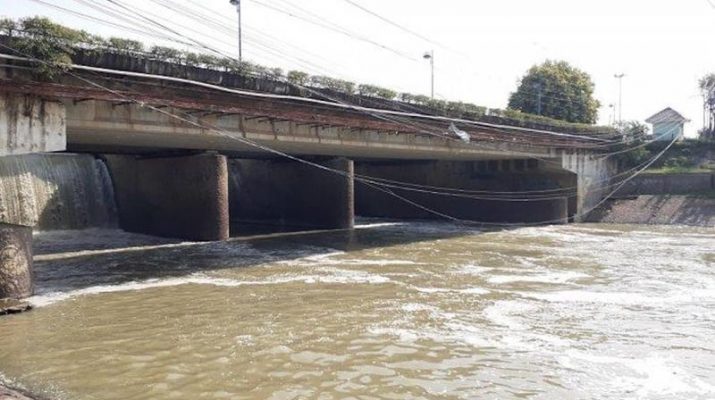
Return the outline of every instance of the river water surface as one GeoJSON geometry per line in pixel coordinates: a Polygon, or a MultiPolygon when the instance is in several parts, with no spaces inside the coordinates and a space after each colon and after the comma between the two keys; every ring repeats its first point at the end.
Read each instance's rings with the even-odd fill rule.
{"type": "Polygon", "coordinates": [[[65,399],[592,399],[715,399],[715,233],[712,229],[601,225],[576,225],[484,231],[438,223],[367,223],[353,232],[329,232],[207,244],[179,243],[109,230],[49,232],[36,234],[37,308],[32,312],[0,319],[0,379],[50,398],[65,399]]]}

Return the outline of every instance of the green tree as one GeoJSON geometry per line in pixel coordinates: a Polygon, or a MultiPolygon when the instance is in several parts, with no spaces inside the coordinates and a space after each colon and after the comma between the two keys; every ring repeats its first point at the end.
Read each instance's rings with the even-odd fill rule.
{"type": "Polygon", "coordinates": [[[389,89],[373,85],[367,84],[360,84],[358,87],[358,91],[361,95],[386,99],[391,100],[397,96],[397,92],[389,89]]]}
{"type": "Polygon", "coordinates": [[[13,35],[18,28],[17,24],[14,20],[7,18],[0,18],[0,34],[12,37],[13,35]]]}
{"type": "Polygon", "coordinates": [[[136,53],[140,53],[144,52],[144,47],[142,43],[138,41],[115,37],[110,37],[108,40],[108,44],[112,49],[117,50],[121,52],[136,53]]]}
{"type": "Polygon", "coordinates": [[[303,86],[307,85],[309,83],[310,75],[304,72],[295,70],[290,70],[287,75],[287,80],[294,85],[303,86]]]}
{"type": "Polygon", "coordinates": [[[311,84],[316,87],[328,89],[349,94],[353,94],[355,91],[355,84],[351,82],[326,76],[311,76],[311,84]]]}
{"type": "Polygon", "coordinates": [[[591,78],[587,73],[576,68],[564,61],[547,61],[543,64],[533,66],[520,81],[517,91],[511,94],[509,101],[509,108],[532,114],[537,114],[565,121],[590,124],[596,124],[600,102],[593,97],[594,91],[594,84],[591,78]]]}
{"type": "Polygon", "coordinates": [[[66,69],[72,62],[71,56],[75,53],[76,46],[81,43],[86,43],[92,38],[87,32],[71,29],[55,23],[44,17],[30,17],[20,21],[21,30],[24,36],[13,41],[12,44],[21,55],[35,57],[45,62],[36,67],[41,78],[51,79],[66,69]]]}
{"type": "Polygon", "coordinates": [[[703,98],[704,114],[705,115],[704,126],[700,133],[700,138],[703,140],[708,140],[712,141],[715,140],[715,73],[710,73],[701,79],[699,83],[703,98]]]}
{"type": "Polygon", "coordinates": [[[620,141],[627,143],[638,142],[643,142],[646,138],[649,132],[649,127],[641,122],[633,120],[635,121],[625,121],[616,123],[616,128],[621,135],[620,141]]]}

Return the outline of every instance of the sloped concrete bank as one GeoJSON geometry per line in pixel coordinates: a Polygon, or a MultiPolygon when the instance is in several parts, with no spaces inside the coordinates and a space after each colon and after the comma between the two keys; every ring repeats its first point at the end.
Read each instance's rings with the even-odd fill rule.
{"type": "Polygon", "coordinates": [[[608,201],[589,215],[587,222],[664,225],[683,225],[709,227],[715,227],[715,196],[695,195],[642,195],[625,198],[616,198],[608,201]]]}
{"type": "Polygon", "coordinates": [[[647,172],[639,175],[625,184],[611,199],[589,214],[587,222],[641,224],[681,225],[715,227],[715,176],[712,172],[690,173],[651,173],[647,172]]]}

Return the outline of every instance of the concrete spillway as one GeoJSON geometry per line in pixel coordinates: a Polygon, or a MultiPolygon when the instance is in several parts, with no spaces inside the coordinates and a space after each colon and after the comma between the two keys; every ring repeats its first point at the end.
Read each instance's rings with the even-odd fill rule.
{"type": "Polygon", "coordinates": [[[68,154],[29,155],[0,158],[0,221],[10,224],[30,226],[37,230],[76,229],[92,227],[114,227],[118,223],[112,183],[104,162],[90,155],[68,154]]]}

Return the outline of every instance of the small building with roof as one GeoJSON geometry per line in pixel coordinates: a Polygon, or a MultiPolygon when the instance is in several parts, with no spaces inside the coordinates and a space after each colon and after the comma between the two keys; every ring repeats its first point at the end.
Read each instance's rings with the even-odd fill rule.
{"type": "Polygon", "coordinates": [[[668,107],[645,120],[646,122],[653,125],[652,134],[652,139],[655,141],[663,141],[684,140],[684,124],[691,121],[670,107],[668,107]]]}

